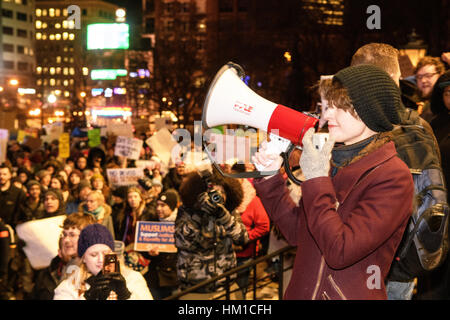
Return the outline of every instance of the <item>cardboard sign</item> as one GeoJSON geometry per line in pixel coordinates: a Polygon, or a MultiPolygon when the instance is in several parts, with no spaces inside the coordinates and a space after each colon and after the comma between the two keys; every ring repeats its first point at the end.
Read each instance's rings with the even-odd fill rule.
{"type": "Polygon", "coordinates": [[[92,129],[88,131],[88,143],[89,147],[93,148],[101,144],[101,130],[97,128],[96,129],[92,129]]]}
{"type": "Polygon", "coordinates": [[[150,146],[153,151],[163,163],[167,166],[169,165],[172,155],[172,150],[177,144],[177,143],[168,129],[164,128],[157,132],[151,137],[146,140],[146,143],[150,146]]]}
{"type": "Polygon", "coordinates": [[[120,169],[107,169],[107,174],[109,185],[113,187],[124,186],[131,186],[138,185],[137,180],[144,177],[143,168],[122,168],[120,169]]]}
{"type": "Polygon", "coordinates": [[[143,221],[138,221],[137,223],[134,246],[134,251],[144,251],[148,252],[153,248],[157,247],[159,252],[177,252],[174,235],[175,231],[175,222],[165,222],[143,221]]]}
{"type": "Polygon", "coordinates": [[[122,136],[118,136],[116,141],[115,150],[115,155],[125,157],[129,159],[137,160],[139,159],[141,150],[143,145],[143,141],[139,139],[135,138],[131,138],[122,136]]]}
{"type": "Polygon", "coordinates": [[[61,227],[67,215],[60,215],[55,217],[34,220],[20,224],[16,226],[16,231],[20,239],[25,241],[26,245],[23,249],[31,265],[35,269],[40,269],[49,266],[51,261],[58,254],[58,244],[62,229],[61,227]]]}
{"type": "Polygon", "coordinates": [[[109,121],[107,124],[106,129],[106,133],[113,134],[117,136],[122,136],[131,138],[134,136],[133,133],[133,129],[131,124],[129,123],[120,123],[109,121]]]}
{"type": "Polygon", "coordinates": [[[4,163],[2,162],[6,161],[7,155],[7,145],[9,137],[9,133],[7,129],[0,129],[0,163],[4,163]]]}
{"type": "Polygon", "coordinates": [[[59,158],[69,158],[70,156],[70,137],[69,133],[62,133],[59,138],[59,143],[58,147],[59,153],[59,158]]]}

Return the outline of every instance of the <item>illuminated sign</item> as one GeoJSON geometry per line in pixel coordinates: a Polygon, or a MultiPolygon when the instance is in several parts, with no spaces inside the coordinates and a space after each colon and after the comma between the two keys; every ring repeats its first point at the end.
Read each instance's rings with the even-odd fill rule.
{"type": "Polygon", "coordinates": [[[91,24],[87,26],[87,50],[102,49],[129,49],[129,25],[125,23],[98,23],[96,24],[91,24]]]}
{"type": "Polygon", "coordinates": [[[127,70],[125,69],[93,69],[95,70],[91,70],[91,79],[94,80],[114,80],[119,76],[126,76],[127,74],[127,70]]]}
{"type": "Polygon", "coordinates": [[[93,109],[91,113],[93,117],[101,116],[104,117],[131,117],[132,114],[131,107],[110,106],[106,106],[108,107],[105,107],[93,109]]]}

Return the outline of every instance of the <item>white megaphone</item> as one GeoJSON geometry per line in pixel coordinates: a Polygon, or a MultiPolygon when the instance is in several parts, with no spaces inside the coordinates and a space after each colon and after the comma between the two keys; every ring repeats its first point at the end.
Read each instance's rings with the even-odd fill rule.
{"type": "MultiPolygon", "coordinates": [[[[218,126],[229,124],[248,126],[262,130],[269,134],[270,140],[267,146],[267,152],[272,153],[281,154],[286,152],[288,148],[295,145],[300,146],[304,135],[309,128],[313,127],[317,124],[319,119],[313,115],[297,111],[282,105],[270,101],[260,96],[250,89],[241,79],[244,75],[243,69],[237,64],[229,62],[220,69],[213,80],[208,91],[203,108],[202,123],[205,128],[212,128],[218,126]]],[[[269,172],[263,173],[263,169],[256,166],[262,175],[274,174],[274,172],[269,172]]],[[[285,157],[285,166],[287,161],[285,157]]]]}

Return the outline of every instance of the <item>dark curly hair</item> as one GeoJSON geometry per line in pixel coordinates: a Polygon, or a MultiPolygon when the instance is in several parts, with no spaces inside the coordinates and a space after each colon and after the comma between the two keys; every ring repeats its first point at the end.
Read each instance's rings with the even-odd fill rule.
{"type": "MultiPolygon", "coordinates": [[[[207,191],[207,187],[203,179],[200,175],[198,171],[193,171],[186,175],[180,186],[179,192],[183,205],[189,208],[193,208],[200,194],[207,191]]],[[[226,194],[226,201],[225,206],[230,212],[237,208],[241,203],[243,199],[243,191],[240,182],[236,179],[225,177],[221,175],[215,170],[213,170],[213,174],[211,179],[211,183],[222,186],[226,194]]]]}

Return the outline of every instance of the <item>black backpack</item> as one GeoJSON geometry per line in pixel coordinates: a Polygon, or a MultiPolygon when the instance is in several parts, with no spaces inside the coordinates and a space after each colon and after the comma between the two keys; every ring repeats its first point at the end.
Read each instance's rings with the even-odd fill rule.
{"type": "Polygon", "coordinates": [[[416,113],[409,111],[408,120],[393,130],[394,140],[398,155],[409,167],[413,177],[414,185],[414,196],[413,211],[397,251],[388,276],[388,280],[395,281],[411,281],[416,277],[435,269],[442,264],[446,257],[448,249],[448,231],[449,209],[447,201],[447,191],[441,165],[439,148],[433,135],[420,125],[420,120],[416,113]]]}

